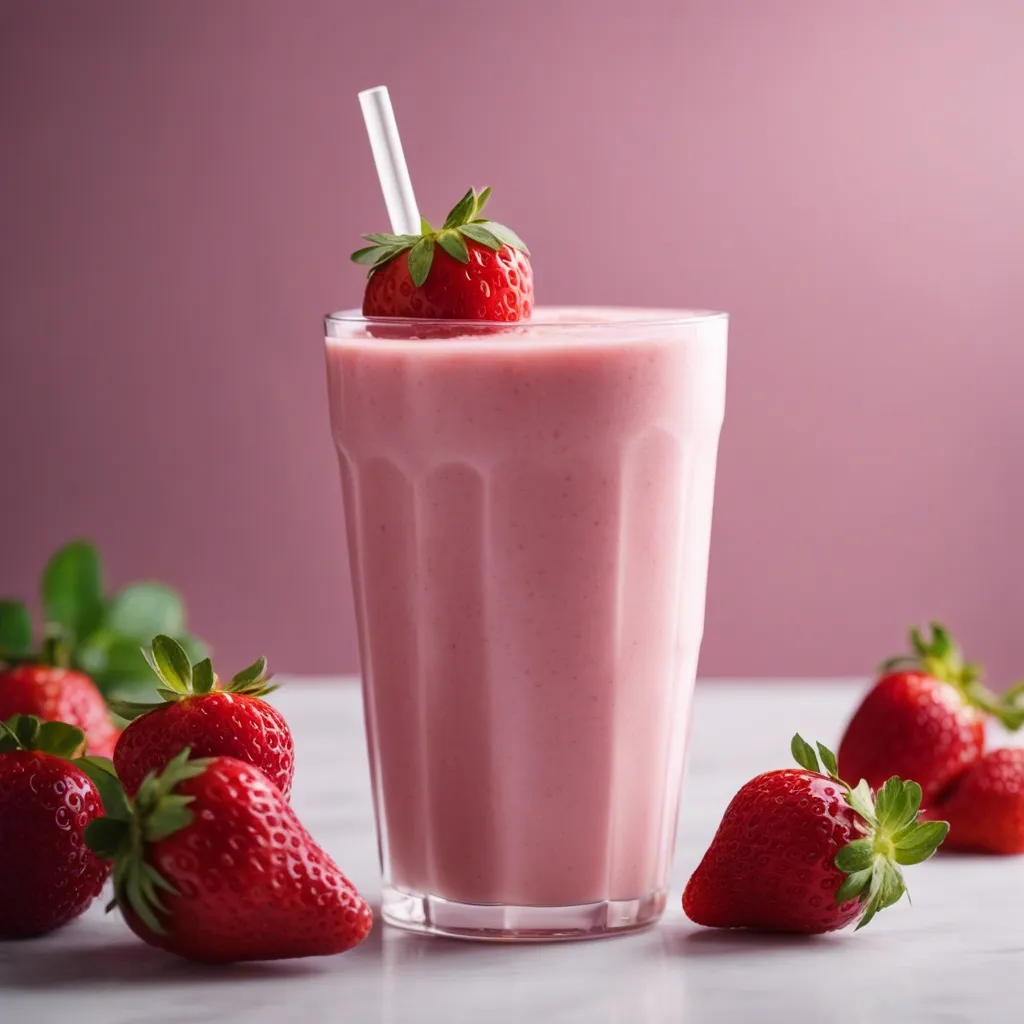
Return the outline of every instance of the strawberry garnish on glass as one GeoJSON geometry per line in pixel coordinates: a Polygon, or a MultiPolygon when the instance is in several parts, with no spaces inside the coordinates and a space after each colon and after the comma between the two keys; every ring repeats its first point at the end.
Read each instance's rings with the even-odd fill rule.
{"type": "Polygon", "coordinates": [[[1018,702],[1021,695],[1016,689],[999,696],[982,684],[980,666],[965,661],[960,647],[942,625],[932,622],[928,638],[915,628],[910,631],[911,652],[887,660],[880,668],[881,675],[852,718],[839,746],[839,767],[846,778],[863,778],[875,789],[892,775],[915,779],[921,785],[926,807],[984,751],[986,722],[994,718],[1013,731],[1024,725],[1024,710],[1018,702]]]}
{"type": "Polygon", "coordinates": [[[686,886],[682,907],[691,920],[704,926],[813,934],[837,930],[856,922],[858,929],[868,924],[878,912],[898,902],[906,890],[900,866],[917,864],[931,857],[950,829],[944,821],[918,822],[922,788],[914,782],[891,777],[875,795],[863,780],[854,788],[838,777],[835,755],[819,743],[816,751],[798,735],[793,738],[791,750],[800,768],[769,771],[748,782],[731,801],[708,851],[686,886]]]}
{"type": "Polygon", "coordinates": [[[376,233],[363,236],[371,244],[351,254],[356,263],[371,266],[362,308],[363,316],[513,322],[530,318],[533,305],[533,277],[527,247],[513,230],[482,215],[492,190],[487,187],[480,192],[470,189],[451,210],[441,227],[436,230],[423,218],[419,234],[376,233]]]}

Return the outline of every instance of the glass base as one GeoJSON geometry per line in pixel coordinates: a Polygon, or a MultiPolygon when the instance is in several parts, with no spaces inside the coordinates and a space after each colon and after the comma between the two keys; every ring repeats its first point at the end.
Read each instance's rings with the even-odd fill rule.
{"type": "Polygon", "coordinates": [[[661,890],[634,900],[608,901],[568,906],[518,906],[499,904],[471,904],[452,901],[433,895],[407,892],[386,886],[383,891],[382,916],[387,924],[416,933],[464,939],[501,942],[526,942],[567,941],[608,937],[648,927],[661,918],[666,902],[666,892],[661,890]]]}

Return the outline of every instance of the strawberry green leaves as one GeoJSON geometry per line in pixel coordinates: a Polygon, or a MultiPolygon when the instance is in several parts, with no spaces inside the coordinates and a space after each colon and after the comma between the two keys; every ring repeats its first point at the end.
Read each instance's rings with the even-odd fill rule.
{"type": "Polygon", "coordinates": [[[74,763],[90,778],[99,792],[106,816],[126,820],[130,818],[131,810],[129,800],[118,778],[113,762],[108,758],[90,755],[77,758],[74,763]]]}
{"type": "Polygon", "coordinates": [[[832,751],[819,742],[815,749],[797,733],[791,741],[791,752],[794,758],[799,765],[809,771],[821,774],[825,774],[834,779],[838,780],[838,769],[836,756],[832,751]]]}
{"type": "Polygon", "coordinates": [[[465,264],[469,262],[469,254],[465,242],[457,231],[446,230],[439,233],[437,237],[438,244],[451,256],[459,262],[465,264]]]}
{"type": "Polygon", "coordinates": [[[190,759],[191,751],[187,748],[170,761],[160,774],[151,773],[142,784],[133,805],[122,793],[122,801],[112,798],[109,807],[104,796],[105,816],[90,822],[85,833],[85,844],[99,857],[114,862],[113,878],[115,898],[108,911],[115,905],[131,909],[155,935],[167,933],[159,918],[168,912],[161,893],[177,895],[176,891],[146,859],[148,844],[155,843],[190,825],[195,817],[189,807],[193,798],[175,791],[180,784],[201,774],[211,764],[211,759],[190,759]]]}
{"type": "Polygon", "coordinates": [[[33,631],[31,615],[26,605],[20,601],[10,600],[0,600],[0,665],[10,659],[15,659],[27,653],[32,643],[33,631]]]}
{"type": "Polygon", "coordinates": [[[6,723],[0,722],[0,754],[14,750],[38,751],[67,759],[74,758],[85,749],[85,735],[81,729],[63,722],[45,721],[30,715],[14,715],[6,723]]]}
{"type": "Polygon", "coordinates": [[[44,615],[41,644],[33,644],[33,623],[28,609],[21,601],[0,601],[0,663],[42,662],[76,669],[90,676],[105,695],[144,684],[152,679],[139,647],[157,634],[174,635],[194,660],[206,656],[205,644],[187,633],[186,610],[181,596],[171,587],[155,581],[134,582],[107,596],[104,592],[102,561],[96,547],[86,540],[75,540],[61,547],[47,563],[40,584],[44,615]]]}
{"type": "Polygon", "coordinates": [[[434,258],[435,244],[435,238],[431,236],[423,236],[409,249],[408,264],[410,276],[415,286],[419,287],[425,282],[434,258]]]}
{"type": "Polygon", "coordinates": [[[410,277],[416,287],[422,286],[429,275],[438,244],[452,258],[463,264],[468,263],[470,256],[466,242],[467,238],[496,252],[506,245],[529,255],[529,250],[516,233],[506,226],[481,216],[482,211],[491,194],[490,186],[479,192],[471,188],[452,208],[440,229],[435,231],[425,217],[421,219],[421,235],[402,235],[382,233],[367,234],[362,237],[371,244],[352,253],[351,258],[357,264],[369,266],[371,274],[407,251],[410,277]]]}
{"type": "Polygon", "coordinates": [[[159,634],[179,635],[185,632],[186,618],[184,604],[180,595],[174,590],[164,584],[150,581],[129,584],[113,595],[104,615],[104,625],[114,633],[142,641],[159,634]]]}
{"type": "MultiPolygon", "coordinates": [[[[143,703],[112,700],[111,707],[115,714],[129,721],[187,697],[207,695],[216,689],[217,679],[210,658],[205,658],[193,665],[184,647],[171,637],[160,634],[153,639],[151,649],[141,652],[162,685],[157,690],[160,701],[143,703]]],[[[273,676],[268,671],[266,658],[262,656],[251,665],[239,672],[220,691],[256,697],[264,697],[275,690],[275,686],[268,685],[273,676]]]]}
{"type": "Polygon", "coordinates": [[[878,668],[881,674],[904,670],[923,672],[956,688],[967,703],[999,720],[1005,728],[1015,731],[1024,726],[1024,705],[1020,702],[1024,694],[1024,686],[1015,686],[1000,696],[990,690],[982,683],[983,669],[979,664],[965,661],[962,650],[947,628],[937,622],[930,622],[928,637],[916,626],[909,631],[910,652],[887,659],[878,668]]]}
{"type": "Polygon", "coordinates": [[[97,549],[87,541],[77,540],[66,545],[56,552],[44,569],[41,586],[44,611],[49,632],[56,628],[66,642],[73,644],[96,628],[103,613],[103,586],[101,565],[97,549]]]}
{"type": "Polygon", "coordinates": [[[207,657],[194,666],[192,676],[192,684],[194,692],[199,695],[208,694],[213,690],[215,683],[215,675],[213,669],[211,660],[207,657]]]}
{"type": "Polygon", "coordinates": [[[814,748],[797,733],[791,743],[791,751],[796,762],[808,771],[826,774],[845,789],[847,803],[860,818],[865,835],[851,842],[837,852],[834,858],[834,865],[847,876],[836,892],[835,900],[838,905],[857,898],[865,907],[856,929],[866,926],[879,911],[899,901],[907,890],[899,866],[918,864],[931,857],[948,834],[949,823],[937,821],[918,822],[923,790],[916,782],[890,778],[875,796],[864,779],[852,788],[839,777],[835,755],[821,743],[814,748]]]}
{"type": "Polygon", "coordinates": [[[856,800],[848,800],[864,821],[869,832],[866,836],[851,843],[836,854],[835,865],[848,876],[835,897],[840,903],[855,898],[864,904],[864,911],[856,928],[865,927],[879,911],[898,902],[907,890],[899,866],[920,863],[933,855],[948,833],[949,827],[947,822],[917,822],[921,799],[921,788],[917,783],[893,777],[882,786],[872,805],[869,790],[865,799],[866,784],[862,782],[858,788],[856,800]]]}
{"type": "Polygon", "coordinates": [[[184,649],[169,636],[159,635],[153,638],[151,652],[142,652],[153,670],[168,689],[177,694],[185,695],[191,690],[193,676],[191,663],[184,649]]]}

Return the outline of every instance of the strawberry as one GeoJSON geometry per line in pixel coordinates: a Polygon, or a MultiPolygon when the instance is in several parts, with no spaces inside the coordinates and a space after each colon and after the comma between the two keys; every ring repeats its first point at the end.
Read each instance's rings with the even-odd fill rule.
{"type": "Polygon", "coordinates": [[[28,937],[48,933],[80,915],[100,892],[109,874],[109,867],[86,847],[83,836],[88,825],[103,813],[100,787],[92,778],[113,781],[112,767],[98,759],[72,761],[86,745],[83,731],[66,723],[45,722],[28,715],[15,715],[0,727],[0,938],[28,937]]]}
{"type": "Polygon", "coordinates": [[[172,638],[160,635],[153,639],[151,652],[143,652],[162,684],[156,693],[163,699],[156,703],[112,702],[114,711],[129,721],[112,754],[119,778],[130,795],[136,792],[150,772],[161,770],[187,746],[199,757],[227,756],[253,763],[288,797],[294,773],[294,746],[289,728],[280,712],[262,698],[272,691],[265,657],[234,676],[228,684],[218,687],[210,658],[192,665],[184,649],[172,638]]]}
{"type": "Polygon", "coordinates": [[[353,262],[370,265],[369,279],[363,300],[363,316],[515,322],[530,318],[533,302],[533,281],[528,248],[511,229],[480,215],[492,191],[486,187],[480,194],[471,188],[454,207],[438,232],[423,218],[420,235],[368,234],[363,237],[372,244],[352,254],[353,262]]]}
{"type": "Polygon", "coordinates": [[[792,740],[792,752],[801,769],[783,769],[762,774],[746,784],[733,799],[706,854],[686,886],[682,908],[695,923],[711,927],[740,928],[812,934],[837,930],[857,921],[859,930],[879,911],[897,902],[906,890],[899,866],[919,863],[931,857],[949,830],[945,821],[917,822],[922,790],[916,783],[891,778],[874,797],[864,780],[852,789],[838,777],[835,755],[819,743],[817,752],[798,735],[792,740]]]}
{"type": "Polygon", "coordinates": [[[19,714],[35,716],[45,721],[64,722],[82,729],[86,737],[89,753],[110,758],[120,733],[111,720],[105,700],[91,679],[84,674],[47,664],[30,663],[19,665],[0,671],[0,720],[19,714]]]}
{"type": "Polygon", "coordinates": [[[341,953],[365,940],[372,926],[372,912],[349,881],[308,834],[277,787],[258,768],[230,756],[191,760],[187,748],[171,760],[161,774],[149,774],[140,788],[132,809],[96,821],[88,828],[87,843],[99,855],[114,861],[115,900],[130,928],[146,942],[187,958],[210,962],[276,959],[341,953]]]}
{"type": "Polygon", "coordinates": [[[950,834],[946,846],[950,850],[1003,854],[1024,854],[1024,748],[1004,748],[991,751],[973,763],[940,797],[934,811],[950,821],[950,834]]]}
{"type": "Polygon", "coordinates": [[[861,703],[847,727],[839,748],[839,768],[846,778],[863,778],[875,789],[892,775],[918,780],[928,806],[943,789],[983,753],[987,718],[996,717],[1010,730],[1024,725],[1024,711],[1016,703],[1018,694],[1012,691],[999,698],[980,683],[980,667],[964,662],[961,650],[944,627],[932,622],[930,638],[926,640],[916,628],[910,631],[912,653],[887,660],[881,668],[882,675],[861,703]]]}
{"type": "Polygon", "coordinates": [[[33,626],[28,607],[19,601],[0,601],[0,722],[14,715],[33,715],[45,721],[63,722],[79,728],[85,733],[90,754],[110,757],[119,734],[109,714],[105,700],[91,678],[67,667],[68,653],[66,646],[54,636],[49,636],[38,651],[32,650],[33,626]]]}

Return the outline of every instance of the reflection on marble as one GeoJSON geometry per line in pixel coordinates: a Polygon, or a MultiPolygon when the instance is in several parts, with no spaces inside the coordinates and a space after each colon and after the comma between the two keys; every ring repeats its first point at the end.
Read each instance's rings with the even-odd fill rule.
{"type": "MultiPolygon", "coordinates": [[[[753,773],[786,763],[792,731],[834,743],[859,688],[852,683],[716,683],[699,686],[670,909],[660,925],[640,934],[586,943],[525,946],[497,946],[417,937],[378,926],[363,947],[342,957],[211,969],[176,960],[135,940],[116,915],[104,916],[99,902],[80,920],[51,938],[0,945],[0,1021],[32,1020],[34,1024],[233,1024],[278,1024],[285,1019],[311,1024],[470,1024],[530,1021],[539,1024],[771,1024],[795,1020],[856,1024],[880,1021],[1002,1024],[1024,1018],[1024,996],[1014,992],[1015,971],[1024,967],[1024,858],[994,859],[944,856],[913,870],[909,880],[916,904],[893,907],[863,932],[800,940],[705,931],[688,924],[678,907],[682,885],[702,853],[730,796],[753,773]]],[[[293,683],[274,696],[296,732],[298,760],[294,802],[305,823],[371,900],[377,890],[375,845],[357,688],[339,680],[293,683]]]]}

